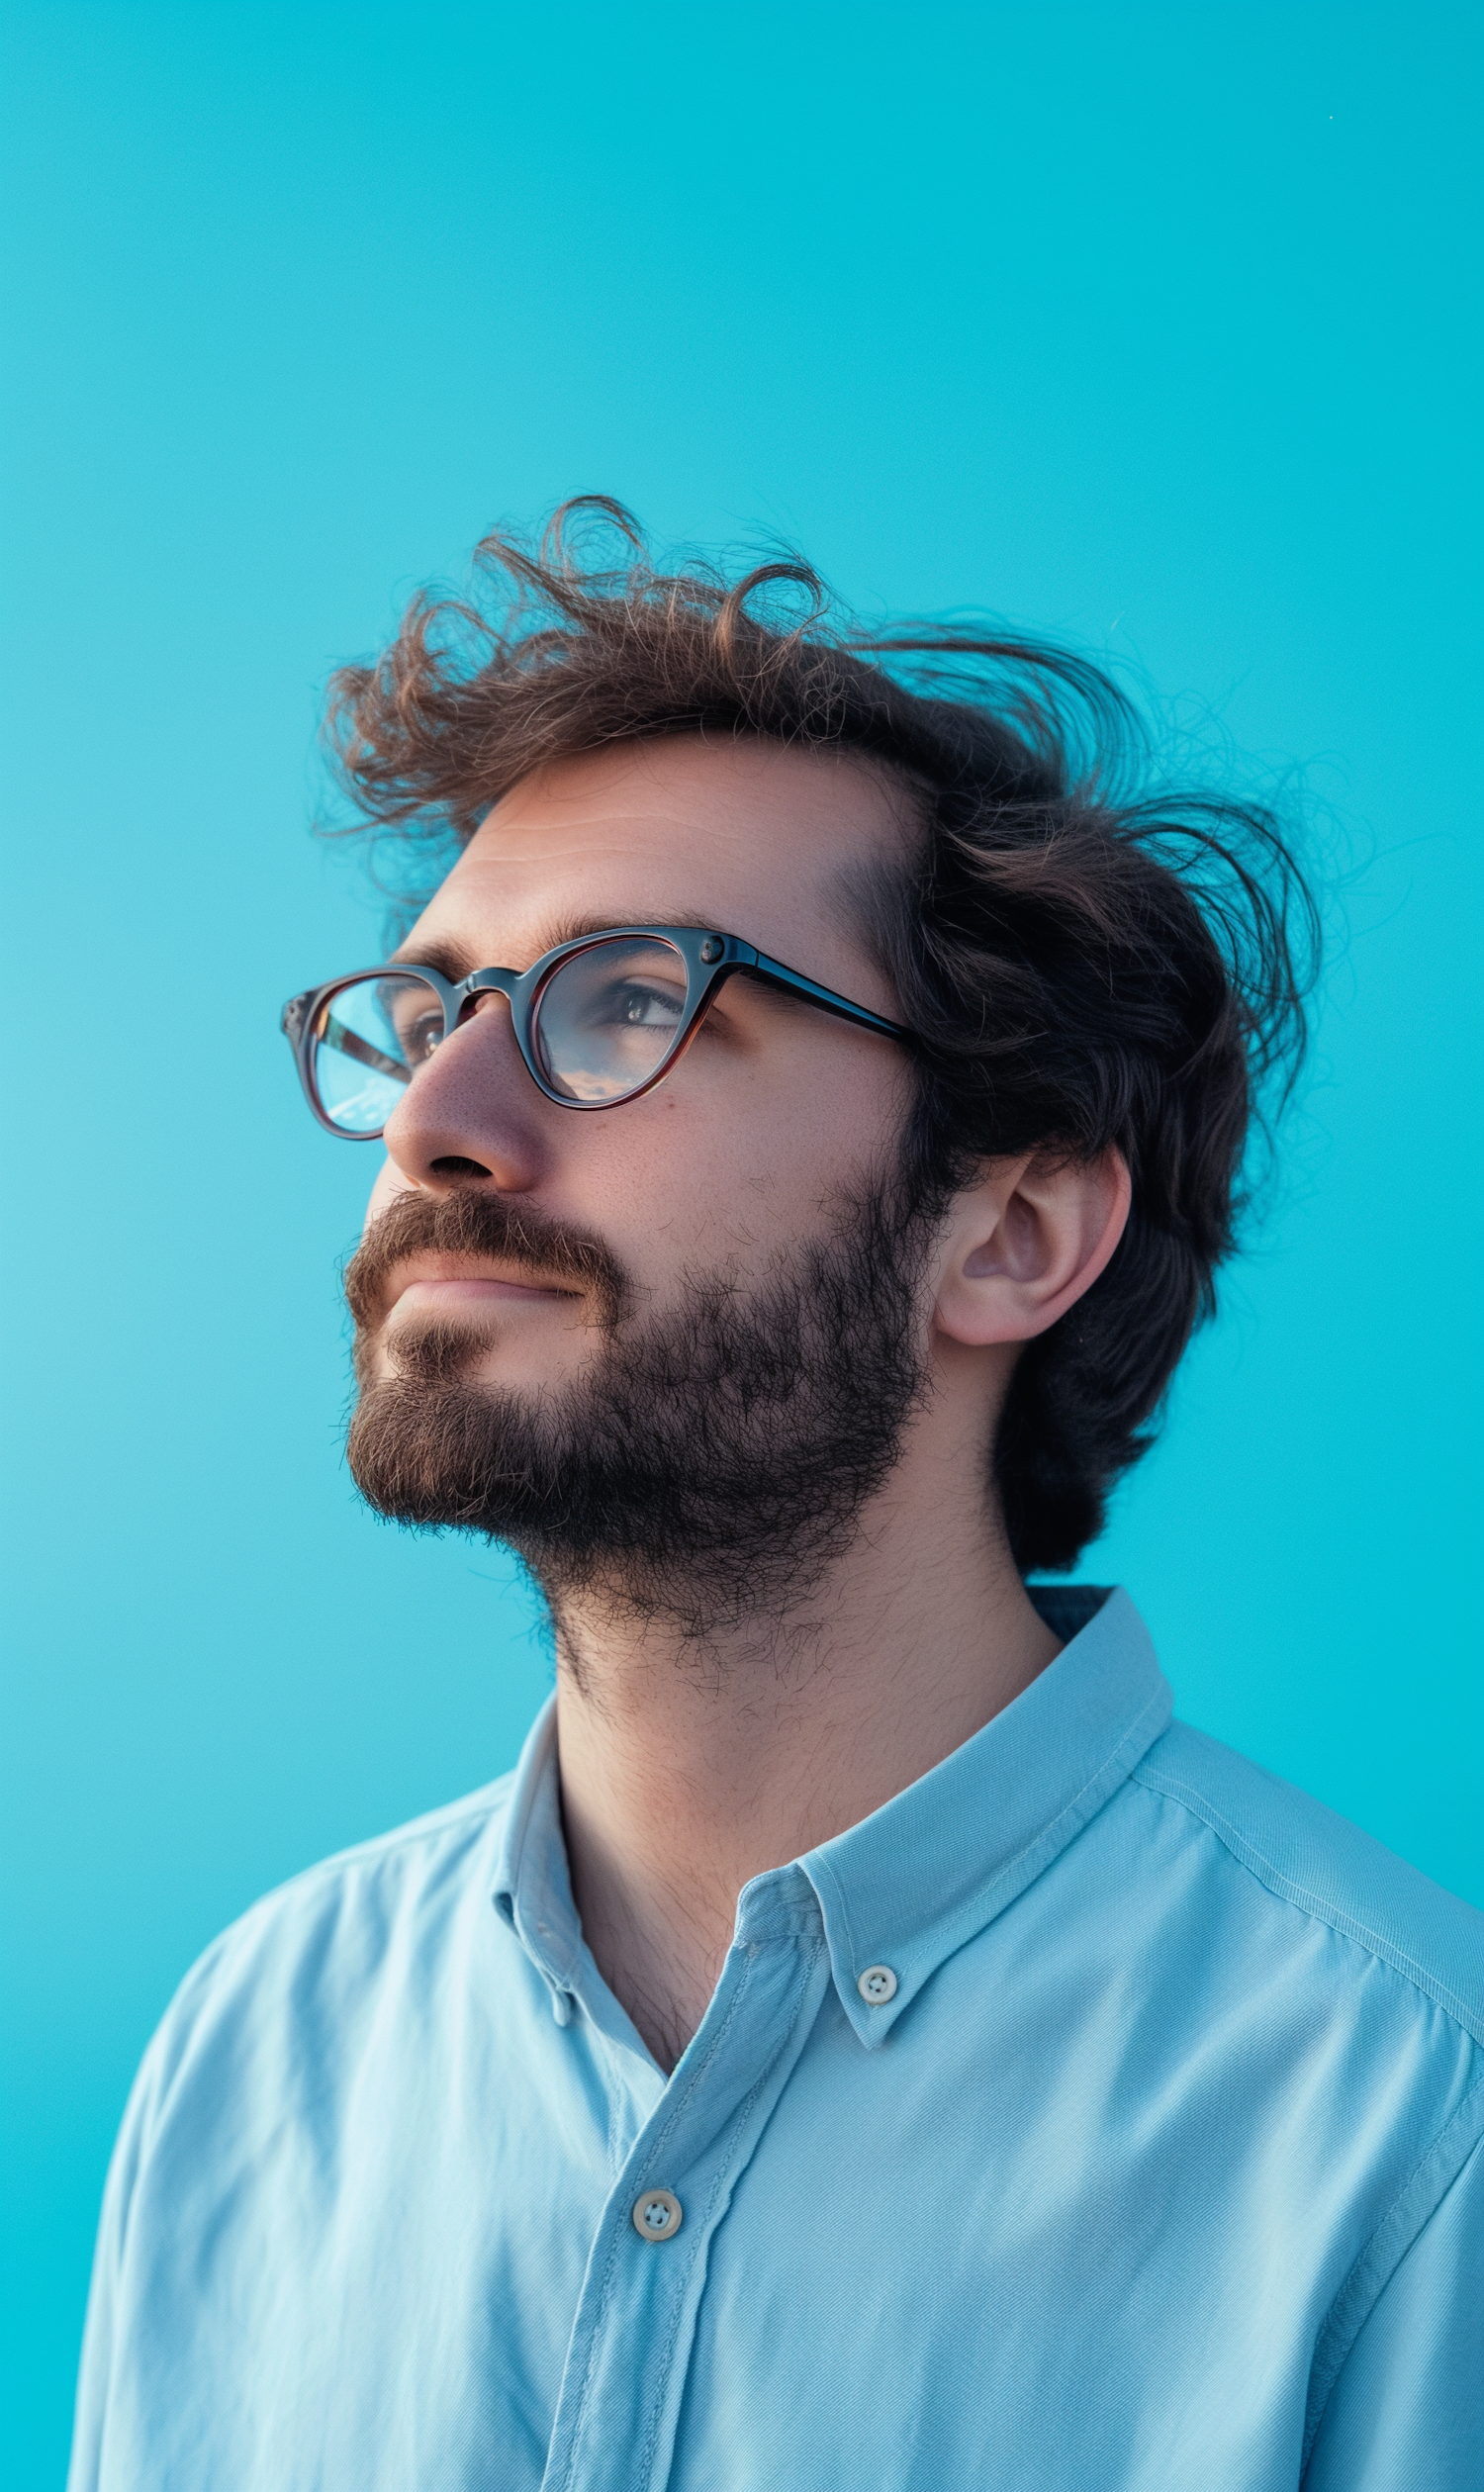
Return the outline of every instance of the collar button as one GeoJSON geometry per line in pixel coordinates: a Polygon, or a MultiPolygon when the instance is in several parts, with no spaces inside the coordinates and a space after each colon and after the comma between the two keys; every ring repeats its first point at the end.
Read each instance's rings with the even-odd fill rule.
{"type": "Polygon", "coordinates": [[[874,2007],[884,2005],[895,1995],[898,1985],[897,1976],[888,1966],[873,1965],[863,1971],[857,1981],[858,1993],[867,2004],[874,2007]]]}

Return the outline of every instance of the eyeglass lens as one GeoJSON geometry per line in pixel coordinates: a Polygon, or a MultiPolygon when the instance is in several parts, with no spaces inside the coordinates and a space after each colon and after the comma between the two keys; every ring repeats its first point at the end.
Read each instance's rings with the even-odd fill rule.
{"type": "MultiPolygon", "coordinates": [[[[623,937],[592,944],[560,964],[541,986],[533,1018],[533,1047],[542,1074],[555,1094],[582,1104],[609,1104],[630,1095],[655,1077],[676,1046],[684,1025],[688,983],[685,960],[675,946],[654,937],[623,937]]],[[[443,1008],[437,991],[413,972],[360,979],[337,990],[317,1016],[310,1060],[316,1095],[327,1119],[347,1136],[371,1136],[381,1132],[419,1065],[427,1061],[443,1037],[443,1008]]]]}
{"type": "Polygon", "coordinates": [[[542,986],[535,1017],[535,1048],[542,1071],[553,1090],[575,1101],[594,1104],[616,1101],[644,1086],[662,1066],[678,1041],[685,1015],[687,980],[685,960],[674,946],[655,938],[625,938],[594,944],[563,962],[542,986]]]}
{"type": "Polygon", "coordinates": [[[443,1007],[437,992],[419,977],[390,975],[358,980],[337,990],[318,1014],[312,1046],[312,1071],[317,1097],[326,1117],[345,1134],[363,1136],[379,1133],[393,1112],[418,1064],[426,1061],[443,1035],[443,1007]]]}

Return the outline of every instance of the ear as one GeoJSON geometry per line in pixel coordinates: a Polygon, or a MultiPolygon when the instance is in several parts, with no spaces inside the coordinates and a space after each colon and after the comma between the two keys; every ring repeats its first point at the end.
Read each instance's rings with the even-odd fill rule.
{"type": "Polygon", "coordinates": [[[1123,1154],[1112,1147],[1090,1163],[1067,1162],[1043,1154],[994,1162],[980,1182],[959,1194],[950,1210],[940,1248],[940,1279],[935,1308],[935,1329],[948,1338],[970,1346],[1027,1340],[1047,1331],[1098,1278],[1115,1250],[1128,1220],[1132,1184],[1123,1154]]]}

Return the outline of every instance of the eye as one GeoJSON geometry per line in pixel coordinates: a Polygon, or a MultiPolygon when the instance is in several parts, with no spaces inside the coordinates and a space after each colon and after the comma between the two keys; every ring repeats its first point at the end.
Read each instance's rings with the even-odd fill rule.
{"type": "Polygon", "coordinates": [[[631,980],[614,981],[607,991],[607,1009],[601,1006],[595,1017],[615,1020],[629,1027],[673,1028],[681,1014],[682,998],[672,991],[631,980]]]}
{"type": "Polygon", "coordinates": [[[392,1014],[398,1041],[404,1060],[412,1067],[427,1060],[443,1038],[442,1013],[428,1003],[414,1004],[410,999],[392,1014]]]}

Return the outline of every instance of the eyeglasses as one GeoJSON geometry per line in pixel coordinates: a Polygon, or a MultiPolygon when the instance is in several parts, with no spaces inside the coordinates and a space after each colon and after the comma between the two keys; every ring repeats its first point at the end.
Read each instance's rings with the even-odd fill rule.
{"type": "Polygon", "coordinates": [[[724,981],[740,970],[865,1029],[910,1044],[911,1032],[794,971],[731,935],[686,926],[627,926],[579,937],[546,953],[523,972],[497,967],[479,969],[455,985],[429,966],[391,964],[349,974],[291,998],[281,1015],[310,1107],[325,1130],[347,1140],[377,1140],[417,1070],[491,992],[506,996],[519,1053],[537,1088],[556,1105],[585,1111],[611,1107],[642,1095],[673,1069],[724,981]]]}

